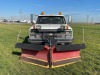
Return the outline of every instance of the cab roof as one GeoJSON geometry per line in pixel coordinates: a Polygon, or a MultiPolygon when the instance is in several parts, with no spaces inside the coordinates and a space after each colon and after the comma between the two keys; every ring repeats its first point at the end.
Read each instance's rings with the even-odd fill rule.
{"type": "Polygon", "coordinates": [[[38,15],[41,16],[65,16],[63,15],[58,15],[52,14],[48,14],[46,15],[38,15]]]}
{"type": "Polygon", "coordinates": [[[42,14],[38,16],[65,16],[61,14],[63,13],[61,12],[60,12],[57,14],[46,14],[43,12],[40,13],[42,14]]]}

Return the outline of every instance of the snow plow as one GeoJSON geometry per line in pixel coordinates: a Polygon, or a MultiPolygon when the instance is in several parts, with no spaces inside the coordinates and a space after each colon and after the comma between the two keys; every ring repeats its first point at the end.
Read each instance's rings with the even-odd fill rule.
{"type": "Polygon", "coordinates": [[[72,44],[73,38],[73,29],[68,25],[67,25],[64,15],[63,16],[61,12],[60,11],[58,15],[45,15],[43,11],[41,14],[42,15],[38,15],[38,19],[37,19],[36,23],[33,23],[33,18],[32,16],[34,15],[31,15],[31,20],[33,25],[29,30],[29,36],[27,40],[29,41],[26,43],[17,43],[15,47],[17,48],[21,48],[22,53],[20,57],[20,59],[31,64],[37,65],[40,66],[47,68],[53,68],[62,66],[77,62],[78,61],[81,59],[80,52],[80,50],[85,48],[85,44],[72,44]]]}

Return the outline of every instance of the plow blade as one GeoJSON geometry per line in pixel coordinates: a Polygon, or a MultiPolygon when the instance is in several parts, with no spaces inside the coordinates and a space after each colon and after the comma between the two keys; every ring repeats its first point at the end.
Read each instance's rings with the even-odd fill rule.
{"type": "Polygon", "coordinates": [[[45,49],[46,50],[38,51],[28,50],[22,49],[22,53],[20,57],[21,60],[27,63],[35,65],[46,68],[54,68],[63,66],[75,63],[81,60],[80,53],[80,51],[79,50],[70,52],[60,52],[62,53],[58,52],[55,52],[52,50],[51,58],[52,62],[51,61],[52,65],[51,66],[49,65],[50,61],[49,59],[50,55],[49,57],[49,51],[45,49]]]}
{"type": "Polygon", "coordinates": [[[17,43],[15,47],[17,48],[21,48],[22,53],[20,57],[20,59],[24,61],[25,62],[36,65],[47,68],[52,68],[68,65],[74,63],[80,60],[81,58],[80,53],[80,49],[84,49],[85,48],[85,44],[78,44],[62,45],[56,45],[52,46],[44,45],[40,45],[25,43],[17,43]]]}
{"type": "Polygon", "coordinates": [[[22,53],[20,57],[20,61],[21,60],[27,63],[39,66],[46,68],[49,68],[48,59],[48,50],[44,49],[45,50],[37,51],[31,50],[21,49],[22,53]]]}
{"type": "Polygon", "coordinates": [[[56,50],[59,51],[70,51],[83,49],[85,48],[85,44],[73,44],[69,45],[56,45],[56,50]]]}
{"type": "Polygon", "coordinates": [[[43,50],[44,46],[45,45],[38,45],[25,43],[17,43],[15,47],[18,48],[24,49],[35,50],[39,51],[43,50]]]}

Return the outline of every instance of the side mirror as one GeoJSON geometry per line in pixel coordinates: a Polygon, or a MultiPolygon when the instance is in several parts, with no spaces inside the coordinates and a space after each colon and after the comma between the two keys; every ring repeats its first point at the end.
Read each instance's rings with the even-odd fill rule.
{"type": "Polygon", "coordinates": [[[33,19],[33,14],[30,14],[30,20],[32,24],[34,24],[33,19]]]}
{"type": "Polygon", "coordinates": [[[31,14],[30,15],[30,21],[32,24],[36,24],[36,20],[38,16],[39,15],[31,14]],[[34,16],[34,17],[33,18],[33,16],[34,16]]]}
{"type": "Polygon", "coordinates": [[[72,16],[68,16],[68,24],[71,24],[72,22],[72,16]]]}

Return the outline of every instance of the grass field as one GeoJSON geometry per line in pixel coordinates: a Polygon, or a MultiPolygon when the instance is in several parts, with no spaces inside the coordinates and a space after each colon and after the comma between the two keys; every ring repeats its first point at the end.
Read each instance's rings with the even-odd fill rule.
{"type": "Polygon", "coordinates": [[[63,67],[51,69],[47,69],[40,67],[25,63],[20,60],[19,61],[19,56],[21,52],[20,49],[16,49],[15,46],[17,40],[16,39],[20,29],[22,30],[21,35],[21,39],[20,37],[19,42],[22,42],[27,35],[28,37],[28,30],[30,27],[30,25],[16,25],[0,24],[0,75],[100,75],[100,25],[91,25],[77,24],[73,24],[72,26],[74,31],[74,35],[75,39],[74,42],[78,43],[82,43],[82,30],[84,27],[85,33],[85,39],[86,49],[85,49],[81,51],[81,55],[82,61],[80,62],[74,63],[76,64],[67,65],[63,67]]]}

